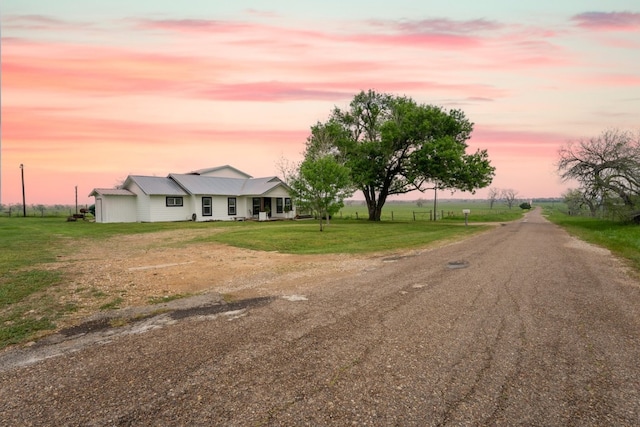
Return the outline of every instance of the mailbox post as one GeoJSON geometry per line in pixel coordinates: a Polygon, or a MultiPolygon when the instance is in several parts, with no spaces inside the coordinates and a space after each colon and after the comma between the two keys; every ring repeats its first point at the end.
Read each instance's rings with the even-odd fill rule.
{"type": "Polygon", "coordinates": [[[462,211],[464,215],[465,219],[465,226],[468,226],[468,216],[470,213],[470,209],[463,209],[462,211]]]}

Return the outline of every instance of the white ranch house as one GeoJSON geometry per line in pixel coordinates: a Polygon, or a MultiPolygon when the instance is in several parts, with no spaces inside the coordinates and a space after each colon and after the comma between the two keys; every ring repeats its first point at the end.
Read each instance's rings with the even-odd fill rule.
{"type": "Polygon", "coordinates": [[[295,213],[288,187],[283,181],[276,177],[255,178],[233,167],[227,165],[219,167],[198,170],[185,174],[170,174],[166,177],[129,175],[121,187],[105,189],[97,188],[88,195],[95,197],[95,212],[96,222],[107,223],[136,222],[203,221],[256,219],[263,220],[270,218],[293,218],[295,213]]]}

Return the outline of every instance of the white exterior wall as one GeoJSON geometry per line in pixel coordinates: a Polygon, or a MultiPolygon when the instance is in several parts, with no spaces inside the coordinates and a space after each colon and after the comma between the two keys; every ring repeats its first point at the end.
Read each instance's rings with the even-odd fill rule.
{"type": "Polygon", "coordinates": [[[252,197],[237,197],[237,210],[236,208],[237,213],[236,217],[247,218],[251,218],[250,212],[252,205],[252,197]]]}
{"type": "Polygon", "coordinates": [[[183,196],[183,206],[170,207],[166,206],[166,198],[165,194],[160,196],[149,196],[149,222],[161,222],[182,221],[191,220],[192,210],[192,204],[189,196],[183,196]]]}
{"type": "Polygon", "coordinates": [[[136,222],[136,197],[130,196],[115,196],[103,195],[96,198],[96,222],[108,223],[136,222]]]}
{"type": "Polygon", "coordinates": [[[136,222],[150,222],[149,209],[149,198],[140,188],[136,183],[132,183],[128,189],[130,191],[136,194],[136,222]]]}
{"type": "MultiPolygon", "coordinates": [[[[212,219],[217,220],[232,220],[233,218],[228,215],[228,196],[212,196],[212,212],[213,214],[212,219]]],[[[236,198],[236,204],[238,199],[236,198]]],[[[235,216],[240,216],[239,214],[235,216]]]]}

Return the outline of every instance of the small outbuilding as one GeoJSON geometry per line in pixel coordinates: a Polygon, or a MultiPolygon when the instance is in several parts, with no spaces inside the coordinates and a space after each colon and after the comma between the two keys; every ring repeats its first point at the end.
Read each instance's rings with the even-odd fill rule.
{"type": "Polygon", "coordinates": [[[294,218],[295,212],[288,186],[276,176],[261,178],[255,178],[233,167],[227,165],[218,167],[198,170],[184,174],[170,174],[166,177],[129,175],[121,187],[108,189],[96,188],[90,193],[89,197],[95,197],[95,212],[96,222],[106,223],[121,222],[148,222],[233,220],[279,218],[294,218]]]}

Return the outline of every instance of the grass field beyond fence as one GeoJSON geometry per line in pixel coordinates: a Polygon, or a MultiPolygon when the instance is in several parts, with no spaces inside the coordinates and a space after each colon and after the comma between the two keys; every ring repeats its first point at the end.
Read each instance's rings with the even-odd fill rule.
{"type": "MultiPolygon", "coordinates": [[[[523,214],[523,210],[516,205],[510,209],[501,203],[497,203],[490,209],[488,202],[483,200],[456,201],[444,200],[438,202],[435,210],[437,221],[454,222],[464,222],[463,208],[471,211],[468,218],[469,222],[491,222],[510,221],[520,218],[523,214]]],[[[390,202],[384,205],[381,217],[382,221],[432,221],[434,209],[433,201],[428,201],[419,206],[414,202],[390,202]]],[[[367,206],[362,202],[351,201],[334,217],[338,218],[367,220],[368,216],[367,206]]]]}

